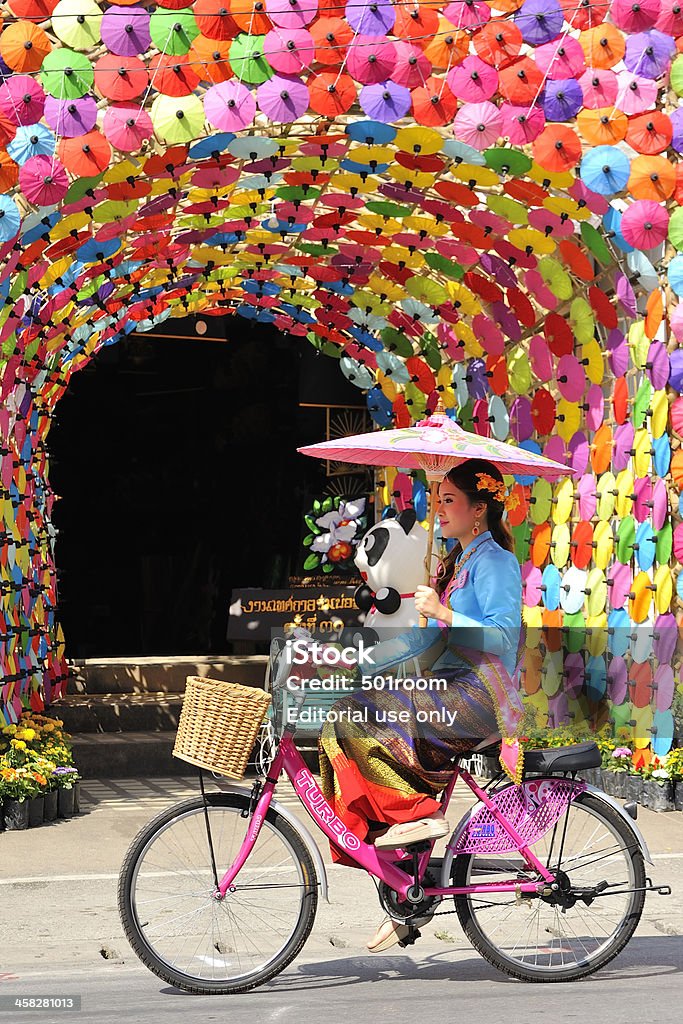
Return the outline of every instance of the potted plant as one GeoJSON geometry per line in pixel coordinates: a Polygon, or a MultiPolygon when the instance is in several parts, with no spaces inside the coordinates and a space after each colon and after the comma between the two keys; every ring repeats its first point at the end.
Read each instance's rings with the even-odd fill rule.
{"type": "Polygon", "coordinates": [[[77,769],[71,766],[60,766],[55,768],[52,774],[54,779],[56,779],[58,788],[58,815],[65,818],[73,816],[74,810],[74,785],[79,778],[77,769]]]}
{"type": "Polygon", "coordinates": [[[670,751],[667,757],[667,768],[669,772],[674,790],[674,809],[678,811],[683,811],[683,748],[679,747],[670,751]]]}
{"type": "Polygon", "coordinates": [[[23,830],[29,828],[29,802],[27,796],[25,773],[22,769],[6,765],[0,771],[0,784],[2,788],[2,795],[3,811],[6,830],[23,830]]]}
{"type": "Polygon", "coordinates": [[[643,771],[643,804],[653,810],[661,812],[674,810],[673,793],[673,786],[667,764],[667,758],[654,757],[650,763],[643,771]]]}
{"type": "Polygon", "coordinates": [[[603,777],[608,776],[611,789],[604,789],[616,797],[626,798],[628,794],[628,782],[629,772],[632,767],[632,750],[625,746],[620,746],[613,750],[609,759],[607,770],[603,773],[603,777]]]}

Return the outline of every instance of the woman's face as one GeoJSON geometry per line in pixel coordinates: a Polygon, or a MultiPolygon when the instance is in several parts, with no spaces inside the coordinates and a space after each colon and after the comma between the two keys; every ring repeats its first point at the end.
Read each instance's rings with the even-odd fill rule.
{"type": "Polygon", "coordinates": [[[475,521],[479,521],[481,531],[486,530],[485,519],[486,502],[479,502],[471,504],[466,494],[446,478],[439,484],[438,491],[437,512],[443,537],[458,539],[470,533],[475,521]]]}

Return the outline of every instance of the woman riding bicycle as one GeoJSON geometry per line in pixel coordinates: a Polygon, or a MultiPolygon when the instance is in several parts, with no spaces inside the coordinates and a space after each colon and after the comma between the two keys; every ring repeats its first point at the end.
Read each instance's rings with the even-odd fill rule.
{"type": "MultiPolygon", "coordinates": [[[[446,835],[451,831],[436,797],[452,777],[454,759],[469,752],[488,736],[511,733],[510,725],[522,715],[521,701],[511,678],[518,660],[521,630],[522,584],[520,566],[513,552],[513,539],[503,515],[510,503],[500,471],[489,461],[474,458],[451,470],[439,485],[438,510],[442,536],[458,541],[436,572],[435,587],[417,587],[414,607],[427,618],[427,628],[411,630],[372,649],[374,673],[418,657],[423,674],[427,666],[432,685],[423,690],[410,685],[363,689],[336,702],[329,720],[324,723],[318,740],[322,792],[344,824],[358,836],[385,850],[446,835]],[[343,714],[352,708],[362,715],[343,714]]],[[[402,938],[406,927],[386,917],[367,946],[372,951],[384,950],[402,938]]],[[[508,750],[502,767],[518,782],[520,752],[508,750]]],[[[353,866],[354,862],[331,843],[333,861],[353,866]]]]}

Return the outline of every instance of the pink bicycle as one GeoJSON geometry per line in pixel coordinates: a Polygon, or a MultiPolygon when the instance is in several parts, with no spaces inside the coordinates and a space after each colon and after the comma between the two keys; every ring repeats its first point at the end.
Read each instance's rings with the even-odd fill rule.
{"type": "MultiPolygon", "coordinates": [[[[381,905],[390,916],[409,925],[405,946],[419,938],[418,924],[442,914],[456,914],[470,942],[493,966],[518,979],[537,983],[580,979],[606,965],[625,947],[637,927],[648,889],[668,895],[669,886],[654,886],[645,874],[644,860],[651,862],[647,846],[634,820],[635,807],[624,807],[575,775],[600,764],[598,748],[591,742],[559,749],[526,751],[525,781],[516,787],[501,774],[482,788],[456,759],[451,781],[440,796],[445,813],[456,782],[461,777],[477,799],[447,840],[443,857],[433,857],[434,840],[381,851],[349,831],[329,806],[294,742],[297,715],[289,715],[273,745],[267,770],[250,788],[228,782],[223,792],[206,793],[200,771],[201,795],[166,809],[140,831],[127,853],[119,878],[119,908],[125,933],[140,960],[166,983],[197,994],[226,994],[247,991],[273,978],[297,957],[313,927],[319,895],[328,900],[326,869],[314,838],[290,810],[273,797],[282,770],[318,828],[374,878],[381,905]]],[[[292,697],[299,710],[307,696],[304,689],[292,697]]],[[[280,653],[276,647],[273,665],[277,675],[280,653]]]]}

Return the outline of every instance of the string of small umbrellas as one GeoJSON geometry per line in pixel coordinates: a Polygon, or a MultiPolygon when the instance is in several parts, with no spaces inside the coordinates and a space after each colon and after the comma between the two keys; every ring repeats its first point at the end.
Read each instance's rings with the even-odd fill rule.
{"type": "MultiPolygon", "coordinates": [[[[524,573],[527,613],[532,624],[653,622],[659,638],[671,634],[675,578],[670,561],[683,553],[683,538],[671,520],[683,479],[675,438],[683,426],[680,402],[666,397],[682,388],[683,364],[666,331],[682,333],[675,299],[682,291],[678,96],[683,93],[677,4],[434,3],[315,4],[315,0],[108,6],[77,0],[16,0],[7,6],[0,38],[0,290],[2,485],[2,700],[10,720],[28,698],[34,706],[60,693],[66,678],[63,637],[58,627],[52,503],[45,444],[53,411],[74,372],[126,332],[150,330],[172,315],[231,313],[299,335],[331,357],[365,397],[376,426],[405,428],[442,405],[480,438],[504,439],[570,467],[579,484],[516,476],[520,504],[511,517],[524,573]]],[[[621,650],[612,649],[608,673],[596,663],[574,667],[576,692],[609,693],[619,722],[638,710],[640,727],[666,743],[669,707],[666,640],[640,641],[637,686],[621,650]],[[646,679],[650,656],[660,660],[657,679],[646,679]]],[[[384,498],[427,514],[426,479],[388,469],[384,498]]],[[[547,662],[528,675],[529,699],[559,721],[567,712],[547,662]]]]}

